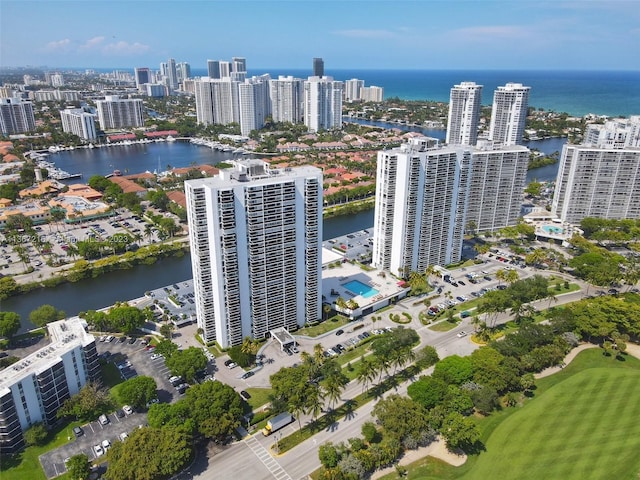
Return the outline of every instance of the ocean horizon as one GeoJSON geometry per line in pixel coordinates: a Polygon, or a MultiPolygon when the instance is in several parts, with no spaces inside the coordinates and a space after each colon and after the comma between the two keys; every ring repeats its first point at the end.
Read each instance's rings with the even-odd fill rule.
{"type": "MultiPolygon", "coordinates": [[[[494,89],[509,82],[520,83],[531,87],[529,106],[580,116],[590,114],[627,117],[631,115],[640,115],[640,71],[630,70],[597,71],[589,70],[471,70],[467,69],[443,70],[408,69],[402,70],[380,69],[331,69],[325,63],[325,74],[341,81],[357,78],[365,81],[365,86],[379,86],[384,88],[384,99],[395,97],[405,100],[416,100],[448,102],[451,87],[464,81],[472,81],[483,86],[482,105],[491,105],[494,89]]],[[[300,78],[311,76],[311,69],[261,68],[248,68],[248,76],[259,75],[267,73],[276,78],[280,75],[290,75],[300,78]]],[[[98,72],[110,72],[116,70],[133,72],[133,68],[93,68],[98,72]]],[[[207,76],[206,68],[192,68],[192,77],[207,76]]]]}

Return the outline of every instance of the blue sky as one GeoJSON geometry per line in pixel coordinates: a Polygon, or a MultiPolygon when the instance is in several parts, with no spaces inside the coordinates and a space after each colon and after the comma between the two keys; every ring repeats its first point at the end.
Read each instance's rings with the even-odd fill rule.
{"type": "Polygon", "coordinates": [[[229,59],[233,56],[246,57],[248,68],[310,68],[312,57],[324,57],[326,69],[363,68],[416,69],[542,69],[640,70],[640,0],[531,1],[527,0],[493,1],[422,0],[404,1],[349,0],[323,1],[294,0],[286,1],[196,1],[188,0],[78,1],[50,0],[39,2],[13,0],[0,0],[0,66],[45,65],[52,67],[125,67],[146,66],[155,69],[169,57],[189,62],[193,68],[204,68],[207,59],[229,59]]]}

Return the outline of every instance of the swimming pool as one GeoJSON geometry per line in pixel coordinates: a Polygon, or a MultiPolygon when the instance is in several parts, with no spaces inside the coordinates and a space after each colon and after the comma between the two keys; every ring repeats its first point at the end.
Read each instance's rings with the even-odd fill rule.
{"type": "Polygon", "coordinates": [[[544,232],[551,234],[562,234],[563,232],[563,228],[549,225],[544,225],[541,227],[544,232]]]}
{"type": "Polygon", "coordinates": [[[353,280],[343,284],[343,287],[355,294],[360,295],[365,298],[369,298],[379,293],[379,291],[374,288],[367,285],[357,280],[353,280]]]}

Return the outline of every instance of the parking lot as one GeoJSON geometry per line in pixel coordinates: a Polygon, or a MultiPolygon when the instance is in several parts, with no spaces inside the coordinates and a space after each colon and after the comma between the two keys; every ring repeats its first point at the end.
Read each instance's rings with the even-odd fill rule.
{"type": "MultiPolygon", "coordinates": [[[[134,413],[127,415],[122,412],[123,417],[119,418],[113,411],[107,417],[109,422],[103,426],[99,421],[91,422],[82,426],[82,434],[69,443],[61,447],[43,454],[40,460],[47,478],[58,476],[66,471],[65,459],[84,452],[91,462],[99,457],[93,447],[107,440],[112,443],[119,440],[119,436],[123,433],[128,433],[142,425],[146,425],[146,413],[134,413]]],[[[73,439],[74,435],[71,428],[68,428],[68,437],[73,439]]]]}
{"type": "Polygon", "coordinates": [[[323,241],[323,247],[342,254],[349,260],[353,259],[364,262],[370,261],[372,253],[372,237],[373,235],[371,230],[361,230],[325,241],[323,241]]]}

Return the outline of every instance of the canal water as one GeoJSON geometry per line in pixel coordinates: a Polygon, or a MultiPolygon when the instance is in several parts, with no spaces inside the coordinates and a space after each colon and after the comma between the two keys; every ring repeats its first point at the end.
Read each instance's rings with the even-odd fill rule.
{"type": "MultiPolygon", "coordinates": [[[[70,315],[74,315],[82,311],[104,308],[117,302],[142,296],[144,292],[192,278],[189,254],[182,257],[166,258],[152,265],[141,265],[129,270],[111,272],[94,279],[88,279],[81,282],[64,284],[57,287],[37,290],[21,296],[9,298],[1,303],[0,310],[17,312],[21,317],[21,333],[33,327],[28,318],[30,312],[41,305],[50,304],[70,315]]],[[[82,173],[85,181],[93,175],[106,175],[117,169],[125,174],[187,166],[195,164],[216,164],[239,156],[179,141],[174,142],[87,149],[79,149],[51,154],[47,160],[55,162],[56,166],[71,173],[82,173]]],[[[323,241],[356,231],[371,228],[373,224],[374,212],[370,210],[347,216],[332,217],[323,221],[323,241]]],[[[567,139],[553,138],[529,142],[528,146],[549,154],[560,150],[567,139]]],[[[527,180],[554,181],[559,167],[555,164],[528,171],[527,180]]],[[[402,130],[413,130],[444,140],[445,131],[402,126],[402,130]]],[[[387,128],[398,128],[398,125],[382,122],[365,122],[387,128]]]]}

